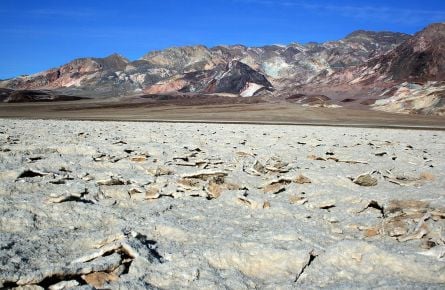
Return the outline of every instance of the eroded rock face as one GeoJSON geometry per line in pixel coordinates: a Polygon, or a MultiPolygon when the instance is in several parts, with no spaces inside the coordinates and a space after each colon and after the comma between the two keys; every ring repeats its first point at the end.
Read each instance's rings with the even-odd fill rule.
{"type": "Polygon", "coordinates": [[[149,93],[168,93],[176,90],[185,93],[201,93],[206,94],[225,93],[237,95],[241,95],[245,97],[251,97],[258,91],[264,88],[268,89],[272,89],[272,85],[264,75],[241,62],[237,61],[232,61],[225,65],[221,65],[211,70],[186,73],[184,77],[180,79],[166,82],[161,82],[149,87],[145,91],[149,93]]]}
{"type": "Polygon", "coordinates": [[[289,80],[297,84],[304,84],[322,73],[329,73],[363,64],[372,56],[379,55],[393,48],[410,36],[399,33],[358,31],[341,40],[322,43],[311,43],[304,45],[295,43],[285,46],[272,45],[261,47],[248,47],[239,45],[208,48],[201,45],[169,48],[161,51],[155,51],[148,53],[138,60],[132,62],[119,55],[114,54],[105,58],[81,58],[59,67],[36,74],[17,78],[0,82],[0,87],[15,89],[56,89],[63,93],[78,95],[86,95],[95,97],[127,95],[144,92],[151,94],[182,91],[189,91],[197,93],[228,93],[239,94],[245,97],[254,95],[259,89],[272,87],[271,81],[277,79],[289,80]]]}
{"type": "Polygon", "coordinates": [[[371,107],[376,110],[408,114],[420,114],[445,116],[445,84],[444,80],[439,82],[428,82],[424,84],[417,84],[405,82],[386,91],[384,94],[386,98],[376,101],[371,107]]]}
{"type": "Polygon", "coordinates": [[[379,59],[371,61],[368,66],[371,66],[377,62],[381,64],[379,71],[390,76],[395,80],[418,82],[433,81],[443,81],[445,77],[445,23],[436,23],[429,26],[422,30],[393,50],[384,55],[379,59]]]}
{"type": "Polygon", "coordinates": [[[24,289],[62,289],[70,287],[106,289],[218,289],[222,287],[235,289],[294,288],[440,288],[445,282],[445,206],[442,196],[445,166],[442,156],[445,134],[440,131],[415,131],[327,127],[107,122],[89,122],[0,120],[0,287],[24,289]]]}
{"type": "Polygon", "coordinates": [[[169,48],[148,53],[138,60],[130,61],[116,54],[103,58],[81,58],[64,65],[37,74],[0,81],[0,101],[17,102],[76,100],[80,97],[103,98],[147,94],[155,98],[183,98],[197,96],[208,102],[204,97],[213,97],[217,94],[232,97],[248,97],[257,96],[266,101],[282,101],[300,104],[304,106],[336,108],[340,107],[367,108],[374,103],[374,109],[398,113],[444,115],[443,87],[445,64],[445,23],[435,23],[412,36],[400,33],[386,32],[377,32],[358,30],[337,41],[304,44],[274,45],[259,47],[247,47],[242,45],[207,47],[201,45],[169,48]],[[51,90],[51,92],[39,92],[42,90],[51,90]]]}
{"type": "Polygon", "coordinates": [[[51,69],[47,71],[30,76],[28,76],[7,81],[7,86],[18,89],[54,89],[73,86],[79,86],[83,83],[95,78],[97,79],[100,73],[115,71],[119,71],[125,68],[129,61],[116,53],[105,58],[82,58],[74,60],[73,61],[58,68],[51,69]]]}
{"type": "Polygon", "coordinates": [[[241,62],[237,61],[233,61],[228,64],[225,71],[219,74],[214,78],[206,89],[209,93],[221,93],[223,92],[239,94],[242,93],[249,83],[259,85],[263,87],[270,88],[272,87],[271,83],[267,80],[265,76],[249,67],[249,66],[241,62]]]}
{"type": "MultiPolygon", "coordinates": [[[[307,94],[316,92],[344,102],[337,103],[345,107],[354,103],[366,106],[370,104],[377,103],[373,108],[389,112],[412,114],[426,114],[443,115],[444,108],[443,95],[443,86],[445,66],[444,60],[445,50],[445,23],[437,23],[430,25],[413,36],[406,38],[391,49],[385,52],[375,54],[360,64],[334,71],[326,69],[321,71],[308,82],[296,84],[290,81],[281,80],[278,84],[275,84],[276,91],[287,97],[291,97],[297,92],[301,94],[307,94]]],[[[367,41],[362,40],[362,45],[366,45],[367,41]]]]}

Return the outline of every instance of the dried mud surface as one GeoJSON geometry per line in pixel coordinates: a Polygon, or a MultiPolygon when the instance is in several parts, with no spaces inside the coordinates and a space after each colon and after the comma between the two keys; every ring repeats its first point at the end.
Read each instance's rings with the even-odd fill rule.
{"type": "Polygon", "coordinates": [[[445,282],[445,192],[444,131],[260,125],[217,124],[18,120],[2,119],[0,127],[0,288],[35,289],[270,289],[357,288],[421,288],[442,289],[445,282]]]}

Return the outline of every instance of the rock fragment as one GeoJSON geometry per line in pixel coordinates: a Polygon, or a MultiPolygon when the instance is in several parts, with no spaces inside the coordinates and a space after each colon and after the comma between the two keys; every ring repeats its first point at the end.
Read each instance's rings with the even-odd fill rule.
{"type": "Polygon", "coordinates": [[[173,174],[173,170],[165,166],[158,166],[158,167],[146,170],[151,175],[155,176],[156,177],[167,175],[169,175],[173,174]]]}
{"type": "Polygon", "coordinates": [[[426,212],[429,207],[429,202],[427,201],[415,200],[408,199],[410,200],[390,200],[388,204],[385,208],[385,212],[387,215],[391,214],[400,213],[422,215],[426,212]]]}
{"type": "Polygon", "coordinates": [[[266,166],[266,169],[271,172],[273,172],[284,173],[289,172],[288,163],[284,162],[280,160],[274,160],[271,164],[266,166]]]}
{"type": "Polygon", "coordinates": [[[415,176],[404,174],[392,174],[390,171],[389,174],[384,175],[384,178],[390,182],[401,186],[412,186],[419,187],[425,184],[425,183],[433,181],[435,179],[434,175],[428,172],[424,172],[419,175],[420,176],[415,176]]]}
{"type": "Polygon", "coordinates": [[[47,288],[50,290],[62,290],[71,288],[75,287],[79,285],[79,282],[75,280],[71,280],[69,281],[62,281],[52,285],[47,288]]]}
{"type": "Polygon", "coordinates": [[[117,274],[102,272],[94,272],[89,274],[81,276],[83,280],[91,286],[96,288],[99,289],[103,287],[105,283],[116,281],[120,278],[116,275],[117,274]]]}
{"type": "Polygon", "coordinates": [[[284,184],[280,183],[273,183],[266,185],[263,189],[264,193],[269,194],[277,194],[285,190],[286,188],[284,184]]]}
{"type": "Polygon", "coordinates": [[[363,235],[368,238],[377,236],[381,233],[379,233],[379,229],[377,228],[368,228],[363,230],[363,235]]]}
{"type": "Polygon", "coordinates": [[[366,174],[362,174],[353,179],[353,181],[354,183],[359,185],[362,186],[370,187],[371,186],[376,186],[378,182],[377,179],[370,174],[368,173],[364,173],[366,174]]]}
{"type": "Polygon", "coordinates": [[[201,170],[203,171],[193,172],[195,173],[183,174],[182,177],[185,178],[191,178],[200,179],[206,181],[210,179],[221,177],[224,177],[228,175],[228,173],[224,171],[212,170],[201,170]]]}
{"type": "Polygon", "coordinates": [[[159,188],[155,186],[151,186],[146,190],[145,195],[145,199],[157,199],[161,196],[159,188]]]}
{"type": "Polygon", "coordinates": [[[293,195],[289,197],[289,201],[291,204],[298,205],[302,205],[306,203],[307,201],[308,203],[308,199],[302,196],[293,195]]]}
{"type": "Polygon", "coordinates": [[[185,190],[199,190],[203,188],[203,185],[202,180],[195,178],[182,178],[177,182],[179,187],[185,190]]]}
{"type": "Polygon", "coordinates": [[[336,205],[335,201],[331,200],[324,200],[326,201],[322,201],[316,204],[316,208],[317,207],[320,209],[328,210],[332,208],[336,207],[336,205]]]}
{"type": "Polygon", "coordinates": [[[310,179],[305,176],[301,174],[295,178],[294,182],[298,184],[308,184],[312,182],[310,179]]]}
{"type": "Polygon", "coordinates": [[[122,185],[129,184],[129,182],[117,177],[110,177],[109,179],[99,180],[96,182],[98,186],[99,185],[112,186],[118,185],[122,185]]]}
{"type": "Polygon", "coordinates": [[[215,181],[211,181],[207,187],[208,196],[211,200],[212,199],[220,197],[222,190],[222,186],[216,182],[215,181]]]}
{"type": "Polygon", "coordinates": [[[251,166],[250,168],[245,165],[242,167],[246,167],[242,169],[247,173],[254,176],[260,176],[267,173],[267,171],[265,167],[260,161],[256,160],[255,160],[253,165],[249,165],[251,166]]]}
{"type": "Polygon", "coordinates": [[[252,209],[262,209],[269,208],[270,206],[270,202],[266,200],[265,202],[262,198],[251,196],[241,196],[236,198],[236,203],[240,204],[238,205],[243,205],[248,207],[252,209]]]}
{"type": "Polygon", "coordinates": [[[145,155],[137,155],[139,156],[134,156],[130,157],[130,160],[134,162],[142,162],[147,160],[147,156],[145,155]]]}

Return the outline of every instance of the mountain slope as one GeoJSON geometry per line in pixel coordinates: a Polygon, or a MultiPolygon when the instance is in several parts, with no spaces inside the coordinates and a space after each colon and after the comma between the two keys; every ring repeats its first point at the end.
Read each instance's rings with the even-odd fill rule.
{"type": "Polygon", "coordinates": [[[56,95],[83,96],[97,98],[146,94],[193,94],[224,95],[248,97],[260,95],[267,100],[302,103],[313,105],[345,106],[367,108],[378,100],[386,99],[388,101],[379,101],[371,108],[406,113],[442,114],[445,73],[445,23],[437,23],[429,26],[412,36],[402,33],[356,30],[340,40],[316,43],[247,47],[242,45],[220,46],[209,48],[201,45],[169,48],[164,50],[149,52],[139,60],[131,61],[117,54],[102,58],[84,58],[75,60],[63,66],[33,75],[0,81],[0,87],[15,90],[53,90],[56,95]]]}
{"type": "MultiPolygon", "coordinates": [[[[185,79],[190,80],[190,73],[201,72],[205,74],[223,73],[226,66],[234,60],[247,65],[269,79],[291,79],[299,83],[305,83],[324,70],[332,72],[337,70],[363,63],[372,55],[380,54],[389,50],[410,36],[399,33],[358,31],[349,35],[343,40],[319,44],[313,43],[302,45],[296,43],[286,46],[280,46],[248,47],[240,45],[228,46],[218,46],[210,49],[200,45],[196,46],[178,47],[148,53],[139,60],[132,62],[118,55],[112,55],[103,59],[97,58],[84,58],[75,60],[63,66],[33,75],[0,82],[0,87],[15,89],[57,89],[73,94],[99,96],[111,96],[132,94],[146,90],[159,82],[171,82],[177,79],[185,79]]],[[[239,93],[241,89],[237,88],[229,93],[239,93]]],[[[222,92],[220,88],[215,90],[207,89],[207,91],[222,92]]],[[[233,88],[234,84],[222,86],[233,88]]],[[[261,85],[265,85],[265,80],[260,80],[261,85]]],[[[253,75],[250,71],[245,70],[248,74],[253,75]]],[[[195,76],[201,77],[199,73],[195,76]]]]}
{"type": "Polygon", "coordinates": [[[429,26],[423,30],[417,33],[411,38],[403,43],[395,49],[384,55],[370,62],[369,66],[376,64],[381,64],[379,71],[381,74],[385,74],[397,81],[412,81],[417,82],[445,80],[445,23],[437,23],[429,26]]]}
{"type": "Polygon", "coordinates": [[[340,103],[344,100],[348,100],[348,106],[372,105],[377,100],[383,100],[371,108],[400,113],[413,113],[442,115],[444,104],[442,93],[437,93],[445,90],[445,28],[444,22],[431,25],[404,41],[398,46],[384,53],[373,57],[360,65],[347,68],[332,73],[322,72],[309,82],[302,84],[296,84],[289,80],[283,81],[277,89],[282,95],[289,96],[295,93],[316,93],[326,95],[340,103]]]}

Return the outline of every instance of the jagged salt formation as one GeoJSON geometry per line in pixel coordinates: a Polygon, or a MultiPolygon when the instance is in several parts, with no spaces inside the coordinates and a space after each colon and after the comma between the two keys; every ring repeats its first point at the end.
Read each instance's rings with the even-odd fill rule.
{"type": "Polygon", "coordinates": [[[82,122],[26,120],[0,120],[0,287],[23,289],[94,289],[138,289],[163,288],[168,289],[349,288],[441,288],[445,282],[445,206],[441,190],[445,181],[445,164],[442,157],[445,134],[441,131],[415,131],[327,127],[107,122],[82,122]]]}

